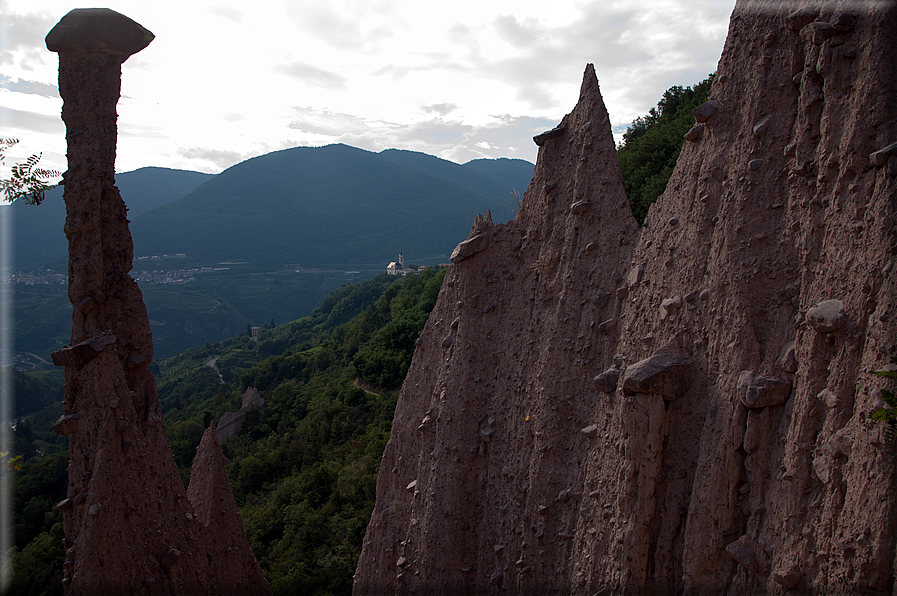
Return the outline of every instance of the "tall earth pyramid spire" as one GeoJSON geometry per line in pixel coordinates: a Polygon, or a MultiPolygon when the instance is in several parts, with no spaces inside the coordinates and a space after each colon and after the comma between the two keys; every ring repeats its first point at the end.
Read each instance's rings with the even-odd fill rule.
{"type": "Polygon", "coordinates": [[[166,441],[155,381],[148,369],[153,354],[151,332],[141,292],[130,274],[133,250],[124,203],[115,185],[116,107],[120,92],[122,62],[151,43],[154,35],[135,22],[109,9],[77,9],[67,14],[46,37],[47,48],[60,54],[59,84],[68,144],[68,169],[64,176],[67,215],[65,229],[69,244],[69,296],[73,307],[71,344],[53,354],[54,363],[65,368],[65,410],[53,430],[69,437],[68,498],[61,502],[65,535],[64,588],[67,595],[132,594],[269,594],[268,586],[248,545],[223,468],[223,456],[213,430],[206,432],[193,472],[189,494],[201,497],[201,503],[191,503],[166,441]],[[215,498],[225,502],[214,507],[215,498]]]}

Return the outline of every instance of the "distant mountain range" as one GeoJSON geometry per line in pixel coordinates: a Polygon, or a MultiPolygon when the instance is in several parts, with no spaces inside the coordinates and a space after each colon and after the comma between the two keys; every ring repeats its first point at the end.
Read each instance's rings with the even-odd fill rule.
{"type": "Polygon", "coordinates": [[[203,262],[240,260],[256,266],[273,266],[287,263],[308,266],[331,264],[390,262],[400,251],[410,258],[446,255],[465,238],[476,215],[491,210],[496,222],[513,218],[512,190],[524,191],[531,178],[534,165],[522,160],[479,160],[461,165],[421,153],[393,149],[375,153],[339,144],[316,148],[302,147],[270,153],[233,166],[179,199],[134,218],[131,227],[138,253],[182,253],[203,262]]]}
{"type": "MultiPolygon", "coordinates": [[[[37,207],[18,201],[11,206],[15,230],[15,260],[17,268],[27,272],[48,267],[61,268],[64,272],[67,259],[68,244],[63,229],[66,215],[62,186],[47,191],[45,200],[37,207]]],[[[127,204],[131,219],[162,205],[179,199],[213,177],[214,175],[196,172],[154,167],[148,167],[116,175],[116,184],[127,204]]]]}
{"type": "MultiPolygon", "coordinates": [[[[242,162],[217,175],[160,168],[146,168],[116,175],[116,182],[129,209],[136,256],[156,254],[186,253],[191,264],[238,260],[264,267],[294,264],[313,267],[333,263],[388,263],[401,251],[410,259],[446,255],[466,236],[476,215],[491,210],[496,223],[513,217],[516,204],[511,192],[524,193],[532,176],[534,164],[519,159],[475,160],[462,165],[421,153],[393,149],[375,153],[339,144],[322,147],[300,147],[271,153],[242,162]]],[[[63,231],[65,212],[61,188],[50,191],[41,207],[14,204],[17,267],[25,271],[48,267],[65,268],[67,244],[63,231]]]]}
{"type": "MultiPolygon", "coordinates": [[[[430,264],[445,262],[455,245],[466,238],[476,214],[491,210],[496,223],[512,218],[517,205],[512,192],[524,193],[535,167],[527,161],[511,159],[477,160],[461,165],[421,153],[393,150],[375,153],[342,145],[291,149],[250,159],[217,175],[160,168],[145,168],[115,176],[128,209],[136,256],[186,253],[187,259],[136,263],[135,270],[179,269],[239,260],[198,276],[196,283],[141,285],[150,318],[157,357],[170,356],[186,348],[229,337],[253,324],[290,321],[309,314],[328,293],[344,284],[373,276],[403,251],[407,263],[430,264]]],[[[17,268],[25,272],[48,268],[66,272],[67,241],[63,232],[65,208],[60,187],[49,192],[42,205],[13,204],[17,268]]],[[[72,311],[63,286],[16,286],[16,350],[47,356],[68,341],[72,311]]]]}

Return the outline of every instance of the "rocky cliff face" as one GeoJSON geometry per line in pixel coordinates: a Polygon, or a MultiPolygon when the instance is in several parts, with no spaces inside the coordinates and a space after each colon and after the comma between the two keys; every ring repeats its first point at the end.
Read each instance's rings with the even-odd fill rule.
{"type": "Polygon", "coordinates": [[[892,2],[834,2],[810,5],[754,0],[737,2],[709,102],[699,109],[669,186],[639,228],[626,201],[606,113],[592,66],[586,69],[578,104],[556,129],[536,138],[541,147],[534,176],[515,221],[496,226],[482,217],[459,248],[406,378],[378,479],[377,498],[356,575],[355,594],[466,593],[783,593],[789,589],[829,593],[893,591],[897,500],[896,456],[867,414],[883,404],[876,390],[886,381],[871,374],[895,355],[895,207],[897,192],[897,108],[893,85],[897,78],[897,9],[892,2]]]}

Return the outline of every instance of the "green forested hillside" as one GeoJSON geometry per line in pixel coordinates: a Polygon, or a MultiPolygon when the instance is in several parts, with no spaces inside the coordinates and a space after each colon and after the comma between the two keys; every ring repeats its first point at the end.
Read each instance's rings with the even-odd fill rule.
{"type": "MultiPolygon", "coordinates": [[[[268,329],[257,345],[282,352],[242,370],[228,369],[229,382],[218,386],[215,393],[193,401],[171,409],[165,414],[170,442],[185,479],[204,425],[239,406],[240,397],[247,387],[257,387],[266,402],[265,411],[248,413],[237,436],[224,444],[230,478],[249,539],[275,594],[349,594],[361,543],[374,502],[376,477],[383,448],[388,440],[398,389],[407,371],[416,341],[436,300],[445,272],[431,271],[395,282],[385,276],[338,291],[312,316],[281,328],[268,329]],[[381,297],[346,323],[347,316],[373,299],[374,293],[381,297]]],[[[166,386],[159,385],[164,402],[170,407],[175,404],[166,386]]],[[[166,368],[179,366],[179,358],[160,365],[163,378],[166,368]]]]}
{"type": "MultiPolygon", "coordinates": [[[[249,540],[276,594],[349,594],[362,539],[372,508],[379,461],[389,433],[399,387],[408,369],[416,340],[437,298],[445,272],[432,269],[404,278],[383,275],[335,290],[311,316],[281,326],[267,324],[255,341],[245,332],[223,342],[206,345],[154,364],[169,442],[185,483],[204,427],[228,411],[237,410],[246,387],[256,387],[266,402],[265,412],[249,411],[235,438],[223,444],[231,482],[249,540]]],[[[17,559],[12,594],[61,593],[61,518],[54,505],[65,496],[65,453],[38,458],[33,445],[39,434],[32,425],[19,425],[16,430],[17,443],[31,455],[16,477],[17,559]]]]}
{"type": "Polygon", "coordinates": [[[649,208],[664,190],[674,168],[684,142],[684,135],[695,123],[692,110],[707,100],[714,74],[692,87],[674,86],[667,90],[655,108],[651,108],[648,115],[636,119],[624,135],[623,140],[617,151],[626,190],[636,218],[640,223],[644,222],[649,208]]]}

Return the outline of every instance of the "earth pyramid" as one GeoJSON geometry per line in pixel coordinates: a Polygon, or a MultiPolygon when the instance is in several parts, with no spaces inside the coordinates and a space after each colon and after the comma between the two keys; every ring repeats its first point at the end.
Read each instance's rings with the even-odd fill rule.
{"type": "Polygon", "coordinates": [[[587,66],[577,106],[554,129],[534,138],[540,148],[535,173],[515,220],[499,225],[479,216],[468,239],[459,245],[403,386],[378,479],[377,496],[355,578],[355,594],[620,593],[889,593],[894,589],[897,496],[896,455],[868,414],[884,404],[879,390],[892,381],[872,375],[897,355],[897,311],[894,274],[897,185],[897,4],[890,2],[793,3],[768,0],[737,0],[708,102],[695,111],[695,122],[665,192],[639,227],[626,200],[607,115],[592,66],[587,66]]]}
{"type": "Polygon", "coordinates": [[[65,411],[53,430],[69,437],[68,498],[61,502],[65,535],[64,586],[66,595],[177,594],[217,594],[264,595],[271,593],[246,539],[224,467],[224,459],[214,428],[206,430],[194,463],[189,490],[185,490],[165,437],[155,380],[148,368],[154,351],[146,309],[136,282],[129,276],[134,252],[124,203],[113,179],[117,137],[116,106],[120,93],[122,62],[151,43],[153,34],[127,17],[108,9],[77,9],[67,14],[46,36],[47,48],[59,54],[59,90],[64,101],[62,115],[67,128],[68,168],[64,175],[66,214],[65,232],[69,242],[69,295],[73,310],[71,344],[53,354],[54,364],[65,367],[65,411]]]}

